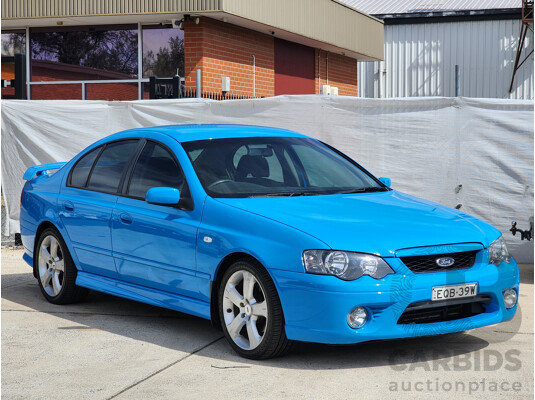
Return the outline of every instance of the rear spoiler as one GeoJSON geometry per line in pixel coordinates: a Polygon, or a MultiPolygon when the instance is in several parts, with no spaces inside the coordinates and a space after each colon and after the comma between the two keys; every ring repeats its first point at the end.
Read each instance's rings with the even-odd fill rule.
{"type": "Polygon", "coordinates": [[[51,163],[34,166],[27,169],[23,176],[23,179],[28,181],[33,180],[34,176],[47,175],[49,170],[51,170],[58,169],[62,167],[67,163],[65,162],[59,162],[55,163],[51,163]]]}

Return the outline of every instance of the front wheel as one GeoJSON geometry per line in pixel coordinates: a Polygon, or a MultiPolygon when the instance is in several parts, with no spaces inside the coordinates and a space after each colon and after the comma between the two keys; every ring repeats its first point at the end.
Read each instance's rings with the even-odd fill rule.
{"type": "Polygon", "coordinates": [[[265,359],[279,356],[288,351],[291,342],[287,339],[284,329],[284,319],[281,304],[274,284],[269,275],[260,265],[247,261],[238,261],[225,272],[219,290],[219,314],[224,334],[235,351],[241,356],[252,359],[265,359]]]}

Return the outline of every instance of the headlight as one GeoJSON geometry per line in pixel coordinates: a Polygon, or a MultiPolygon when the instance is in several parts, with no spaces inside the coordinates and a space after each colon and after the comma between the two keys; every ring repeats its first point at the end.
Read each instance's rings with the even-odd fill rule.
{"type": "Polygon", "coordinates": [[[497,266],[503,261],[510,264],[511,258],[508,249],[504,240],[502,236],[491,243],[488,249],[489,251],[489,264],[493,264],[497,266]]]}
{"type": "Polygon", "coordinates": [[[395,273],[382,258],[367,254],[340,251],[322,250],[306,250],[303,254],[303,263],[307,273],[329,275],[333,275],[343,280],[354,280],[359,278],[364,275],[370,276],[376,279],[380,279],[389,274],[395,273]]]}

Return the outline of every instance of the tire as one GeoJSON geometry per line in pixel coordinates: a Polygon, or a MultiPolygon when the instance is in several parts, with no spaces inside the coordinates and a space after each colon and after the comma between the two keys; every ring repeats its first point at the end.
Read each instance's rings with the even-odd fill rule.
{"type": "Polygon", "coordinates": [[[274,284],[269,275],[262,266],[253,262],[243,260],[235,263],[226,271],[219,287],[218,298],[219,315],[222,329],[226,338],[232,347],[240,356],[251,359],[266,359],[280,356],[288,351],[291,345],[291,341],[287,339],[284,328],[284,318],[281,304],[274,284]]]}
{"type": "Polygon", "coordinates": [[[36,268],[38,284],[44,296],[50,303],[57,304],[68,304],[77,302],[83,299],[88,294],[89,290],[85,288],[80,287],[75,284],[77,273],[77,269],[73,261],[66,245],[59,232],[55,229],[51,228],[47,228],[40,235],[34,256],[34,267],[36,268]]]}

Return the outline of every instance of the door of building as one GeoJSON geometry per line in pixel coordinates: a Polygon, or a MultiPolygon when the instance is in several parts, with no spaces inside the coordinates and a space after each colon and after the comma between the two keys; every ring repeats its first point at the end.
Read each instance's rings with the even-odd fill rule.
{"type": "Polygon", "coordinates": [[[274,43],[275,67],[275,95],[292,94],[315,94],[315,86],[314,77],[315,73],[314,56],[314,49],[310,47],[284,40],[276,38],[274,43]]]}

